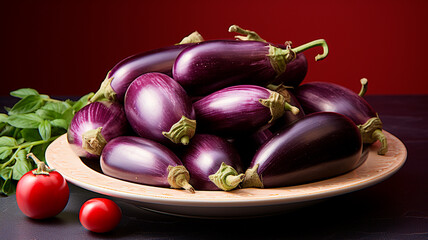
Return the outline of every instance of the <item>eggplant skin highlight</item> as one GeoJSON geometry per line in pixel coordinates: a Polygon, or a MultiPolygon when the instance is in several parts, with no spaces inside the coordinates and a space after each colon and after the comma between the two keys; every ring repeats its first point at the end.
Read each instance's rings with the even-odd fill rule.
{"type": "Polygon", "coordinates": [[[292,185],[302,184],[333,177],[345,173],[354,169],[360,165],[360,158],[362,151],[362,141],[361,136],[357,127],[350,119],[343,115],[331,112],[321,112],[307,115],[303,118],[290,126],[278,132],[257,151],[249,167],[246,172],[246,176],[243,182],[243,187],[258,187],[262,188],[281,187],[292,185]]]}

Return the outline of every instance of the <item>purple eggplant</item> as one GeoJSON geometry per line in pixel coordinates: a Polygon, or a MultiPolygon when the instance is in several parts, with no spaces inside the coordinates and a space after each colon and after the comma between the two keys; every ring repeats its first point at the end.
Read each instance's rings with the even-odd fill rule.
{"type": "Polygon", "coordinates": [[[245,133],[255,132],[261,128],[266,127],[282,116],[288,110],[292,111],[294,115],[298,113],[298,109],[286,102],[285,98],[278,93],[260,86],[252,85],[238,85],[225,88],[215,92],[199,100],[193,104],[195,110],[199,128],[204,132],[214,133],[219,135],[230,136],[234,136],[245,133]]]}
{"type": "MultiPolygon", "coordinates": [[[[297,87],[304,79],[307,73],[308,69],[307,59],[303,53],[297,54],[295,59],[287,64],[285,72],[281,75],[276,78],[271,84],[275,85],[279,85],[281,84],[292,87],[297,87]]],[[[235,38],[240,40],[247,41],[251,40],[255,41],[268,42],[263,39],[255,32],[250,30],[246,30],[236,25],[229,26],[229,32],[234,32],[242,35],[235,36],[235,38]]],[[[275,44],[275,47],[280,47],[278,48],[286,49],[291,47],[291,42],[287,42],[284,44],[275,44]]]]}
{"type": "Polygon", "coordinates": [[[92,158],[98,158],[107,142],[116,137],[126,134],[129,129],[129,127],[124,110],[122,105],[118,103],[106,102],[95,102],[87,105],[81,109],[74,115],[67,132],[67,138],[70,145],[73,150],[79,157],[92,158]]]}
{"type": "Polygon", "coordinates": [[[107,175],[120,179],[132,182],[159,187],[183,188],[193,193],[194,189],[189,183],[190,176],[189,173],[180,160],[173,152],[163,145],[153,141],[139,137],[133,136],[120,136],[110,141],[103,150],[100,163],[102,172],[107,175]]]}
{"type": "Polygon", "coordinates": [[[245,174],[245,178],[242,185],[244,187],[259,187],[263,188],[280,187],[307,183],[333,177],[350,171],[360,165],[360,158],[362,151],[362,143],[361,136],[357,127],[350,119],[343,115],[331,112],[321,112],[307,115],[292,125],[278,132],[257,151],[250,165],[245,174]]]}
{"type": "Polygon", "coordinates": [[[224,139],[215,135],[203,134],[196,134],[188,146],[187,145],[180,157],[184,165],[188,170],[191,176],[190,184],[197,190],[223,190],[227,191],[235,189],[242,181],[244,177],[242,164],[238,153],[231,143],[224,139]]]}
{"type": "Polygon", "coordinates": [[[195,133],[196,127],[195,112],[190,99],[183,88],[175,81],[170,77],[161,73],[148,73],[140,76],[131,83],[125,95],[125,109],[126,115],[130,124],[134,130],[139,136],[153,140],[169,146],[172,142],[186,145],[195,133]]]}
{"type": "MultiPolygon", "coordinates": [[[[381,144],[377,154],[384,155],[387,151],[387,141],[382,131],[382,122],[376,112],[363,97],[353,92],[349,89],[334,83],[322,82],[312,82],[310,83],[306,83],[295,89],[295,95],[306,113],[328,111],[340,113],[348,117],[357,125],[361,132],[364,143],[371,144],[379,140],[381,144]]],[[[361,91],[361,95],[365,94],[366,79],[362,79],[362,83],[363,87],[361,91]]]]}
{"type": "Polygon", "coordinates": [[[320,60],[326,57],[328,53],[328,48],[325,40],[320,39],[292,49],[282,49],[265,42],[255,41],[217,40],[198,43],[185,49],[180,53],[175,62],[173,68],[173,78],[177,81],[185,88],[189,95],[196,96],[203,96],[228,86],[244,84],[248,84],[266,86],[282,75],[286,69],[286,65],[294,59],[298,53],[315,46],[322,46],[324,50],[323,55],[317,55],[316,60],[320,60]]]}
{"type": "Polygon", "coordinates": [[[108,73],[100,88],[90,100],[91,102],[98,101],[101,99],[106,99],[110,101],[114,101],[123,102],[126,90],[133,80],[144,73],[155,72],[160,72],[172,76],[172,67],[177,57],[181,51],[197,42],[203,41],[203,38],[196,31],[182,40],[181,44],[161,48],[148,51],[131,56],[121,61],[112,68],[108,73]]]}

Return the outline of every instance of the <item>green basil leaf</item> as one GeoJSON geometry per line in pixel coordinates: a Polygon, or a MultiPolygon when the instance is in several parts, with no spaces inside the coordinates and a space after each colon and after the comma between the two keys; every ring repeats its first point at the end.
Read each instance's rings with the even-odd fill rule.
{"type": "Polygon", "coordinates": [[[50,121],[50,122],[52,126],[62,128],[67,130],[68,129],[68,125],[66,120],[62,119],[57,119],[50,121]]]}
{"type": "Polygon", "coordinates": [[[29,114],[10,115],[8,119],[8,123],[13,126],[19,128],[38,128],[38,127],[43,120],[43,119],[34,113],[27,113],[29,114]]]}
{"type": "Polygon", "coordinates": [[[75,112],[79,111],[79,110],[88,104],[89,97],[90,99],[94,94],[95,93],[90,93],[88,94],[87,94],[80,98],[78,101],[73,104],[73,109],[74,107],[75,112]]]}
{"type": "Polygon", "coordinates": [[[8,118],[8,115],[6,114],[1,113],[0,116],[0,122],[2,123],[6,123],[8,118]]]}
{"type": "Polygon", "coordinates": [[[2,192],[7,195],[9,195],[15,192],[16,190],[16,185],[12,180],[10,177],[9,179],[5,180],[1,189],[1,193],[2,192]]]}
{"type": "Polygon", "coordinates": [[[62,114],[68,109],[72,107],[69,103],[65,102],[49,102],[45,104],[41,109],[53,111],[57,113],[62,114]]]}
{"type": "Polygon", "coordinates": [[[64,119],[67,123],[68,127],[70,124],[72,119],[73,119],[75,112],[73,108],[69,108],[71,109],[67,109],[62,115],[61,119],[64,119]]]}
{"type": "Polygon", "coordinates": [[[51,136],[51,125],[49,121],[47,120],[43,120],[39,125],[38,127],[39,133],[43,140],[48,140],[51,136]]]}
{"type": "Polygon", "coordinates": [[[16,140],[18,145],[19,145],[25,142],[25,140],[23,136],[22,135],[21,133],[21,137],[17,139],[16,140]]]}
{"type": "Polygon", "coordinates": [[[0,159],[4,159],[9,158],[9,157],[13,152],[13,151],[10,147],[0,146],[0,159]]]}
{"type": "Polygon", "coordinates": [[[38,129],[33,129],[27,128],[29,129],[22,129],[21,132],[22,137],[26,140],[24,141],[30,142],[42,140],[42,139],[39,133],[38,129]]]}
{"type": "Polygon", "coordinates": [[[9,179],[12,175],[12,167],[6,167],[0,170],[0,177],[4,179],[5,180],[9,179]]]}
{"type": "Polygon", "coordinates": [[[11,137],[3,136],[1,137],[0,138],[0,146],[13,147],[17,146],[18,145],[16,139],[15,139],[11,137]]]}
{"type": "Polygon", "coordinates": [[[42,98],[38,95],[30,95],[25,97],[15,104],[9,112],[9,115],[23,114],[28,113],[34,112],[42,106],[43,102],[42,98]]]}
{"type": "Polygon", "coordinates": [[[22,149],[17,154],[16,160],[17,158],[17,160],[14,166],[13,167],[12,179],[14,180],[18,180],[26,173],[33,169],[32,161],[31,160],[26,158],[27,153],[26,151],[22,149]]]}
{"type": "Polygon", "coordinates": [[[5,125],[0,131],[0,136],[13,136],[13,132],[14,133],[16,128],[10,125],[5,125]]]}
{"type": "Polygon", "coordinates": [[[46,120],[52,120],[57,119],[62,117],[62,115],[61,114],[51,110],[42,109],[38,109],[35,113],[42,118],[46,120]]]}
{"type": "Polygon", "coordinates": [[[39,94],[35,89],[27,88],[22,88],[11,92],[10,95],[16,97],[21,98],[25,98],[26,96],[33,95],[39,95],[39,94]]]}

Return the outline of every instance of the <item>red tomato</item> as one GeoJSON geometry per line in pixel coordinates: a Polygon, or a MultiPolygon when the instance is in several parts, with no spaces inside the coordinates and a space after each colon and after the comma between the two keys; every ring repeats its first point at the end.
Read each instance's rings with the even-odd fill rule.
{"type": "Polygon", "coordinates": [[[121,219],[122,213],[121,209],[116,203],[111,200],[103,198],[94,198],[85,202],[81,207],[79,215],[79,219],[82,225],[87,229],[94,232],[101,233],[110,231],[114,229],[119,223],[121,219]]]}
{"type": "Polygon", "coordinates": [[[39,174],[35,174],[31,171],[29,171],[21,177],[21,178],[18,182],[16,192],[16,198],[19,209],[27,216],[34,219],[43,219],[55,216],[63,210],[67,204],[69,199],[69,188],[67,183],[60,173],[55,171],[49,172],[49,175],[39,174]]]}

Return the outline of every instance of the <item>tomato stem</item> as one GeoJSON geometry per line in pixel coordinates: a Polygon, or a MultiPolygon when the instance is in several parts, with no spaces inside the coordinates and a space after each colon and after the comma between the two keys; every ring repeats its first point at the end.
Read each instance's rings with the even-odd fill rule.
{"type": "Polygon", "coordinates": [[[54,171],[54,169],[50,169],[45,163],[41,161],[32,153],[28,153],[27,156],[27,158],[31,158],[37,165],[37,169],[32,171],[33,174],[36,175],[41,175],[39,174],[45,175],[49,175],[50,172],[54,171]]]}

